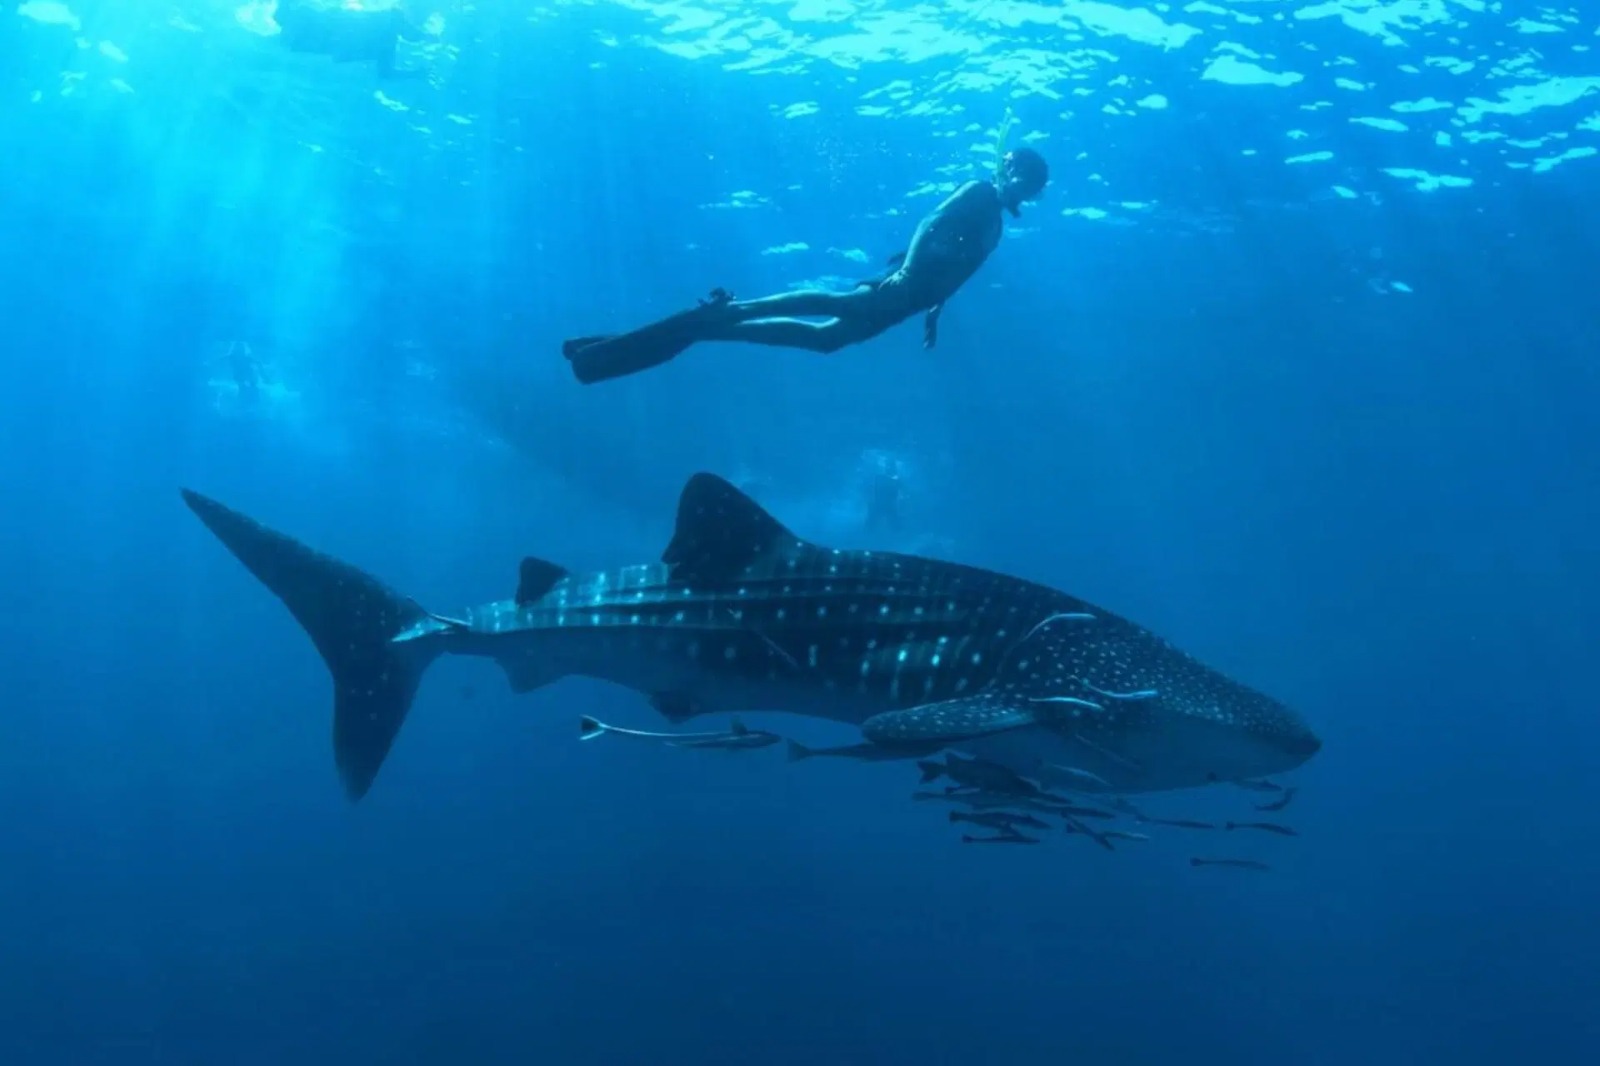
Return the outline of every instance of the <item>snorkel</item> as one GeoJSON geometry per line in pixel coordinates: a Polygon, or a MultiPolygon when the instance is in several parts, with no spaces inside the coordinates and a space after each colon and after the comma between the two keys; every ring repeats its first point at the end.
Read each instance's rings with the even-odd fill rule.
{"type": "Polygon", "coordinates": [[[995,146],[994,180],[997,187],[1003,187],[1005,180],[1005,170],[1009,136],[1016,122],[1015,115],[1008,106],[996,135],[995,146]]]}
{"type": "Polygon", "coordinates": [[[1020,208],[1015,203],[1007,201],[1006,192],[1014,177],[1008,170],[1009,149],[1008,144],[1011,133],[1017,122],[1016,117],[1008,106],[996,135],[995,144],[996,155],[993,179],[995,187],[1000,193],[1006,211],[1014,218],[1021,218],[1020,208]]]}

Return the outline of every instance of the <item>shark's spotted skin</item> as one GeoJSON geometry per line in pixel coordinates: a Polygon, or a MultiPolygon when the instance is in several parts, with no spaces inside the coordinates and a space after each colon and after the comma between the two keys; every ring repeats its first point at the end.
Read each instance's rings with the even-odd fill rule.
{"type": "Polygon", "coordinates": [[[1038,724],[1038,718],[1030,708],[1012,702],[997,693],[922,705],[912,709],[886,712],[867,719],[862,725],[863,734],[872,742],[889,745],[934,741],[949,743],[975,739],[1004,731],[1038,724]]]}
{"type": "Polygon", "coordinates": [[[984,570],[907,555],[830,549],[800,539],[727,481],[700,473],[684,487],[674,534],[660,562],[578,575],[536,557],[522,563],[515,597],[449,616],[428,614],[375,580],[194,493],[184,494],[192,509],[307,627],[345,696],[336,702],[336,750],[352,796],[369,786],[399,727],[422,668],[444,652],[488,656],[501,663],[515,691],[526,692],[572,673],[612,681],[648,694],[661,713],[676,721],[711,711],[783,710],[862,725],[868,741],[925,749],[936,742],[958,746],[1029,775],[1052,763],[1080,768],[1122,790],[1173,788],[1278,772],[1298,765],[1317,750],[1318,741],[1292,711],[1195,661],[1135,624],[1059,591],[984,570]]]}

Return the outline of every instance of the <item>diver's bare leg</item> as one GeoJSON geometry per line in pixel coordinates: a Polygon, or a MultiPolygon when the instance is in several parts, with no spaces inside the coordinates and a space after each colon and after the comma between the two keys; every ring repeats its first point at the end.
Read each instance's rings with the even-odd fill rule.
{"type": "Polygon", "coordinates": [[[791,318],[764,318],[756,321],[709,324],[699,331],[699,340],[743,342],[767,346],[791,348],[826,354],[832,354],[848,346],[871,338],[882,332],[884,327],[873,321],[863,318],[834,318],[820,324],[791,318]]]}
{"type": "Polygon", "coordinates": [[[846,315],[861,308],[864,298],[872,295],[870,290],[843,293],[820,290],[797,290],[767,297],[742,301],[732,301],[711,312],[714,317],[725,321],[746,322],[755,320],[789,317],[838,317],[846,315]]]}

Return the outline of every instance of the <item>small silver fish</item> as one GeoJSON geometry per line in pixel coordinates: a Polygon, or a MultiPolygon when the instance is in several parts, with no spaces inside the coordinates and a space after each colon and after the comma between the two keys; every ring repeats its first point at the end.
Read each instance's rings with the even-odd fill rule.
{"type": "Polygon", "coordinates": [[[1125,797],[1121,796],[1105,797],[1102,801],[1114,810],[1140,820],[1144,820],[1145,816],[1141,810],[1125,797]]]}
{"type": "Polygon", "coordinates": [[[1045,814],[1057,814],[1060,808],[1037,798],[979,791],[924,791],[913,792],[912,799],[919,801],[931,801],[957,804],[981,811],[1018,808],[1045,814]]]}
{"type": "Polygon", "coordinates": [[[1277,823],[1263,822],[1253,822],[1239,823],[1228,821],[1225,825],[1225,829],[1230,831],[1243,829],[1258,830],[1285,836],[1299,836],[1298,832],[1291,827],[1277,823]]]}
{"type": "Polygon", "coordinates": [[[1147,841],[1151,839],[1147,834],[1131,831],[1117,829],[1101,830],[1101,835],[1110,840],[1143,841],[1147,841]]]}
{"type": "Polygon", "coordinates": [[[1263,812],[1274,812],[1283,810],[1291,803],[1298,791],[1297,787],[1291,786],[1285,789],[1279,798],[1268,803],[1253,805],[1254,809],[1263,812]]]}
{"type": "Polygon", "coordinates": [[[1090,827],[1081,821],[1069,815],[1065,819],[1065,832],[1086,835],[1096,843],[1108,851],[1115,851],[1115,847],[1107,835],[1090,827]]]}
{"type": "Polygon", "coordinates": [[[1176,819],[1158,818],[1145,816],[1138,819],[1141,823],[1199,830],[1208,830],[1217,828],[1214,823],[1188,819],[1176,819]]]}
{"type": "Polygon", "coordinates": [[[1029,814],[996,810],[970,813],[951,810],[948,814],[948,820],[953,823],[971,823],[1004,832],[1013,832],[1015,826],[1024,826],[1038,831],[1050,828],[1047,823],[1029,814]]]}
{"type": "Polygon", "coordinates": [[[1110,782],[1098,775],[1083,769],[1051,763],[1046,763],[1044,768],[1051,773],[1109,790],[1113,787],[1110,782]]]}
{"type": "Polygon", "coordinates": [[[1041,789],[1009,768],[977,758],[961,758],[948,752],[943,762],[921,761],[917,764],[922,773],[921,783],[929,783],[948,776],[955,783],[954,787],[1027,796],[1041,795],[1041,789]]]}
{"type": "Polygon", "coordinates": [[[923,758],[938,751],[942,745],[934,744],[888,745],[868,742],[827,748],[811,748],[791,739],[787,741],[787,761],[795,762],[818,757],[832,757],[874,762],[923,758]]]}
{"type": "Polygon", "coordinates": [[[1096,808],[1070,804],[1051,805],[1049,809],[1053,813],[1066,817],[1095,819],[1096,820],[1109,820],[1115,817],[1114,813],[1096,808]]]}
{"type": "Polygon", "coordinates": [[[1004,833],[999,835],[986,837],[977,837],[969,835],[963,835],[961,839],[964,844],[1037,844],[1041,842],[1036,838],[1029,837],[1019,833],[1004,833]]]}
{"type": "Polygon", "coordinates": [[[1270,867],[1266,864],[1255,860],[1224,858],[1203,858],[1191,857],[1190,864],[1194,867],[1212,866],[1227,867],[1260,871],[1269,871],[1270,867]]]}
{"type": "Polygon", "coordinates": [[[1250,779],[1246,778],[1230,779],[1224,779],[1215,774],[1210,774],[1209,778],[1212,783],[1227,783],[1244,790],[1265,793],[1280,793],[1286,790],[1283,786],[1267,779],[1250,779]]]}

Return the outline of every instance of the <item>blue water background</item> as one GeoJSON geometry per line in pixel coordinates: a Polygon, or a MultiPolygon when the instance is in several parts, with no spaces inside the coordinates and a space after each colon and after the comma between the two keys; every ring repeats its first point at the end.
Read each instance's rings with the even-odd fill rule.
{"type": "MultiPolygon", "coordinates": [[[[1543,13],[1548,33],[1454,3],[1436,20],[1381,5],[1315,17],[1260,2],[1144,15],[1202,31],[1175,44],[1105,28],[1108,4],[918,7],[914,35],[870,46],[897,5],[500,3],[444,13],[449,52],[422,57],[432,78],[380,84],[371,70],[288,56],[231,6],[7,4],[0,16],[0,373],[0,582],[0,1062],[31,1063],[1119,1063],[1582,1062],[1600,1048],[1594,663],[1600,622],[1595,162],[1594,143],[1593,12],[1543,13]],[[942,816],[908,800],[910,771],[576,743],[578,713],[651,729],[662,722],[635,696],[576,679],[515,698],[492,665],[451,659],[435,667],[371,796],[347,805],[332,770],[327,676],[297,625],[180,505],[179,485],[211,493],[444,609],[508,595],[524,553],[582,569],[653,558],[668,539],[677,489],[701,468],[744,479],[796,531],[831,544],[920,550],[1049,582],[1127,615],[1304,711],[1325,739],[1291,811],[1300,839],[1250,842],[1270,876],[1192,870],[1179,834],[1110,855],[1068,838],[1038,849],[961,848],[942,816]],[[1007,106],[1054,165],[1054,184],[945,315],[938,350],[922,352],[912,325],[837,357],[711,346],[639,379],[584,390],[569,379],[558,341],[672,312],[715,284],[745,295],[875,271],[946,183],[976,174],[1007,106]],[[911,529],[898,538],[862,528],[863,483],[881,454],[907,463],[911,529]],[[256,403],[236,395],[219,357],[245,342],[275,385],[256,403]],[[1294,83],[1203,76],[1231,41],[1294,83]],[[1352,121],[1427,96],[1450,106],[1403,114],[1402,132],[1352,121]]],[[[1150,801],[1172,815],[1241,811],[1250,797],[1234,792],[1150,801]]],[[[759,716],[806,741],[848,742],[844,728],[759,716]]]]}

